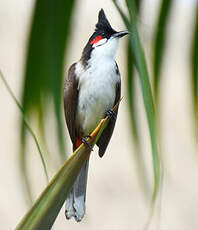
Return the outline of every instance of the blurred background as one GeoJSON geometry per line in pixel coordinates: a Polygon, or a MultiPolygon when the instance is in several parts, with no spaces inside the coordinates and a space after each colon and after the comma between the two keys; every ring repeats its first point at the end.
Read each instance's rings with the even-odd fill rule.
{"type": "MultiPolygon", "coordinates": [[[[169,17],[165,50],[161,75],[159,113],[161,157],[164,165],[164,180],[161,198],[161,212],[157,208],[150,229],[169,229],[173,230],[198,229],[197,211],[198,205],[198,149],[196,141],[194,117],[193,118],[191,75],[191,61],[190,56],[197,3],[197,0],[174,0],[169,17]]],[[[89,172],[86,215],[81,223],[77,223],[73,220],[67,221],[64,215],[64,209],[61,210],[55,223],[53,229],[112,229],[116,230],[125,229],[142,229],[146,223],[152,191],[153,178],[151,148],[148,130],[138,78],[135,78],[137,92],[135,100],[138,114],[141,145],[141,152],[144,158],[149,185],[146,190],[142,188],[135,155],[135,147],[130,130],[126,86],[126,47],[127,37],[120,41],[119,50],[116,57],[122,78],[122,94],[124,98],[121,103],[117,122],[114,133],[106,153],[102,159],[98,158],[96,146],[91,158],[89,172]]],[[[13,229],[28,210],[19,171],[19,160],[18,156],[20,135],[20,124],[21,114],[9,94],[2,81],[0,81],[0,125],[1,129],[0,136],[0,224],[1,229],[13,229]]],[[[34,4],[34,0],[22,0],[18,1],[6,0],[0,0],[0,67],[16,96],[20,101],[22,90],[26,50],[34,4]]],[[[69,44],[65,64],[65,74],[70,65],[79,59],[82,51],[89,37],[93,32],[97,19],[98,11],[103,8],[113,28],[120,30],[126,29],[121,18],[111,0],[94,1],[90,0],[79,0],[75,6],[69,44]]],[[[144,0],[141,5],[140,16],[138,20],[141,40],[144,48],[150,76],[152,76],[153,36],[161,0],[144,0]]],[[[28,170],[30,174],[34,198],[35,200],[46,185],[44,173],[37,150],[33,141],[29,137],[28,142],[28,170]]],[[[54,113],[49,110],[46,116],[47,124],[46,132],[48,147],[48,167],[51,178],[61,165],[60,160],[57,156],[58,146],[56,139],[54,113]]],[[[67,147],[67,152],[71,153],[71,145],[64,125],[67,147]]],[[[124,1],[119,1],[120,5],[126,10],[124,1]]],[[[31,126],[37,129],[32,122],[31,126]]]]}

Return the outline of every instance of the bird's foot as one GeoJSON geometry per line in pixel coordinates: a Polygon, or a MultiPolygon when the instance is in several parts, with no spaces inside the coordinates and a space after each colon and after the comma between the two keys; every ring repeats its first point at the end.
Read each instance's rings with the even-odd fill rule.
{"type": "Polygon", "coordinates": [[[93,138],[89,135],[86,136],[82,138],[82,143],[83,143],[88,146],[91,151],[93,151],[92,147],[89,143],[87,139],[89,138],[93,138]]]}
{"type": "Polygon", "coordinates": [[[117,116],[116,112],[112,109],[109,110],[105,112],[105,116],[109,117],[110,119],[115,120],[117,116]]]}

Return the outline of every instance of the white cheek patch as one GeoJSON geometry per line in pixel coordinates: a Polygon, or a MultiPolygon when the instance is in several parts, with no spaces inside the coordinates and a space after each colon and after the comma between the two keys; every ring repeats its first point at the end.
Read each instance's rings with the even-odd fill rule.
{"type": "Polygon", "coordinates": [[[96,43],[94,43],[92,47],[94,48],[98,46],[100,46],[106,43],[107,42],[107,38],[104,38],[100,40],[96,43]]]}

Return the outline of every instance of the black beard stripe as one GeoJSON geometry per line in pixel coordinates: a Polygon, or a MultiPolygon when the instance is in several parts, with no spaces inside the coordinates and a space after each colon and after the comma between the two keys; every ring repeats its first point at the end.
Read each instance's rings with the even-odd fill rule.
{"type": "Polygon", "coordinates": [[[88,42],[84,49],[81,57],[81,61],[84,67],[86,68],[88,64],[88,60],[90,59],[91,55],[91,53],[93,49],[92,44],[91,46],[90,41],[88,41],[88,42]]]}

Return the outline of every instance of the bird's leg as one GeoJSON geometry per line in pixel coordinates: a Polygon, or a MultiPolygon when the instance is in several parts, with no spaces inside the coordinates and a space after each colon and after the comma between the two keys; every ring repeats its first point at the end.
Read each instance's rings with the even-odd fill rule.
{"type": "Polygon", "coordinates": [[[86,136],[82,138],[82,143],[83,143],[88,146],[91,151],[93,151],[93,150],[87,139],[89,138],[93,138],[89,135],[86,136]]]}
{"type": "Polygon", "coordinates": [[[105,112],[105,116],[109,117],[110,119],[115,120],[117,116],[116,112],[112,109],[110,109],[105,112]]]}

